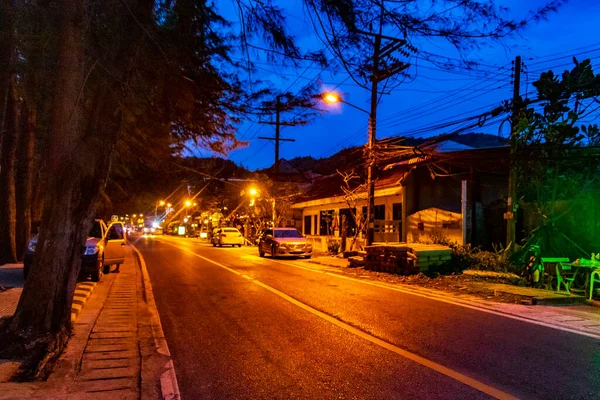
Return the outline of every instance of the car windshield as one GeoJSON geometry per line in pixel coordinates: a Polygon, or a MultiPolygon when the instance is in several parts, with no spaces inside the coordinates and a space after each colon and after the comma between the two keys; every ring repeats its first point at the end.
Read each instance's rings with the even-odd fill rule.
{"type": "Polygon", "coordinates": [[[231,228],[227,229],[223,229],[223,232],[234,232],[238,233],[240,232],[236,229],[234,228],[231,228]]]}
{"type": "Polygon", "coordinates": [[[89,235],[91,237],[98,238],[102,238],[102,231],[101,226],[99,221],[94,221],[91,229],[89,235]]]}
{"type": "Polygon", "coordinates": [[[284,230],[274,230],[274,237],[279,238],[301,238],[303,237],[301,233],[298,230],[294,229],[286,229],[284,230]]]}

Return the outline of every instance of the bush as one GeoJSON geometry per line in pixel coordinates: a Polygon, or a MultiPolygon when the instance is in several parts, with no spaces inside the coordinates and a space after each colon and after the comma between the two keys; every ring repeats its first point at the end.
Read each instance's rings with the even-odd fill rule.
{"type": "Polygon", "coordinates": [[[333,240],[329,240],[331,241],[328,241],[328,252],[331,254],[337,255],[339,252],[341,245],[339,242],[333,240]]]}
{"type": "Polygon", "coordinates": [[[472,248],[470,244],[465,245],[455,245],[451,246],[452,250],[452,263],[458,268],[462,270],[468,269],[499,272],[513,272],[514,268],[509,259],[509,254],[503,247],[495,248],[495,251],[488,251],[477,248],[472,248]]]}

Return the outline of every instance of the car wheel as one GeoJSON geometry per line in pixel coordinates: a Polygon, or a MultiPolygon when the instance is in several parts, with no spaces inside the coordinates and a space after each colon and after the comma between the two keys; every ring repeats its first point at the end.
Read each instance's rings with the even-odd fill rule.
{"type": "Polygon", "coordinates": [[[103,268],[103,273],[105,274],[109,274],[111,269],[111,265],[104,265],[103,268]]]}
{"type": "Polygon", "coordinates": [[[262,246],[260,242],[258,243],[259,253],[259,257],[264,257],[265,255],[264,251],[262,250],[262,246]]]}
{"type": "Polygon", "coordinates": [[[95,282],[99,282],[101,279],[103,275],[103,273],[104,257],[103,256],[97,267],[92,273],[91,276],[92,281],[95,282]]]}
{"type": "Polygon", "coordinates": [[[212,243],[213,247],[216,247],[216,243],[212,242],[214,243],[212,243]]]}
{"type": "Polygon", "coordinates": [[[271,248],[271,258],[275,258],[276,254],[275,246],[273,245],[271,248]]]}
{"type": "Polygon", "coordinates": [[[305,256],[305,259],[310,259],[311,257],[311,255],[307,255],[309,256],[305,256]]]}
{"type": "Polygon", "coordinates": [[[219,247],[222,247],[223,245],[220,241],[219,243],[219,247]]]}

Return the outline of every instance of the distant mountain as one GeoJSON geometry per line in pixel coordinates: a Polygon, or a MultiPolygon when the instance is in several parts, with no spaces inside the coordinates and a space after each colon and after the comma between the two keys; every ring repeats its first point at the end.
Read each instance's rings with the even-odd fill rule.
{"type": "MultiPolygon", "coordinates": [[[[279,161],[279,174],[283,176],[298,175],[303,175],[308,178],[307,173],[315,174],[324,176],[334,174],[339,169],[350,169],[354,168],[358,171],[359,169],[364,168],[364,157],[362,145],[341,150],[329,157],[317,159],[311,156],[296,157],[289,160],[283,159],[279,161]]],[[[462,149],[474,148],[475,149],[481,148],[500,147],[508,145],[508,141],[495,135],[480,133],[470,133],[466,134],[453,136],[446,141],[440,142],[439,146],[447,151],[459,151],[462,149]]],[[[388,138],[395,143],[407,146],[418,146],[430,141],[434,140],[440,136],[424,138],[388,138]]],[[[269,174],[275,169],[271,167],[258,171],[269,174]]]]}
{"type": "MultiPolygon", "coordinates": [[[[509,144],[507,139],[494,135],[482,133],[469,133],[460,135],[452,136],[449,140],[467,146],[474,148],[480,148],[501,147],[509,144]]],[[[440,136],[431,136],[433,137],[421,138],[405,138],[397,137],[397,143],[409,146],[419,146],[426,142],[431,141],[439,137],[440,136]]]]}

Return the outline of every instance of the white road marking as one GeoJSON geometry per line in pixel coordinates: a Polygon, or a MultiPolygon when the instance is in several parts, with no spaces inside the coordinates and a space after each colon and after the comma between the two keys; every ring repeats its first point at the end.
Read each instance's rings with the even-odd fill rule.
{"type": "Polygon", "coordinates": [[[338,274],[297,265],[276,260],[269,260],[277,263],[296,268],[323,274],[368,285],[408,294],[432,300],[446,303],[466,308],[499,316],[537,325],[588,337],[596,339],[600,339],[600,335],[582,331],[538,320],[517,315],[485,308],[483,305],[477,306],[443,296],[430,293],[421,293],[417,291],[363,280],[345,276],[338,274]]]}
{"type": "Polygon", "coordinates": [[[189,249],[187,249],[165,241],[165,243],[171,246],[202,259],[219,267],[244,278],[312,314],[343,329],[348,332],[381,347],[439,373],[497,399],[508,400],[516,399],[516,397],[468,376],[430,360],[400,348],[351,326],[335,318],[293,298],[282,292],[256,279],[241,273],[223,264],[200,255],[189,249]]]}

